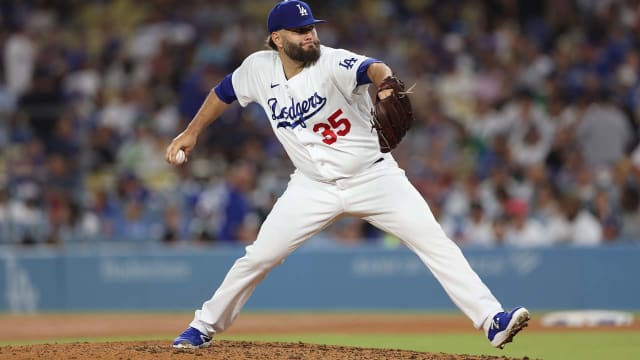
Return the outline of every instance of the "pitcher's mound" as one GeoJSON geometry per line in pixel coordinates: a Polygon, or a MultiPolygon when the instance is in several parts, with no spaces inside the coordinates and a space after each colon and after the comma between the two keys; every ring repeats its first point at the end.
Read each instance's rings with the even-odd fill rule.
{"type": "Polygon", "coordinates": [[[425,353],[405,350],[373,349],[300,343],[256,342],[215,340],[209,348],[188,350],[178,349],[173,349],[167,341],[112,342],[104,343],[80,343],[46,344],[0,347],[0,359],[47,359],[51,360],[62,359],[78,359],[122,360],[131,359],[141,360],[152,359],[178,359],[183,360],[194,359],[201,360],[208,359],[233,360],[238,359],[295,360],[316,359],[320,360],[347,359],[387,360],[392,359],[435,360],[445,359],[450,360],[457,360],[462,359],[469,360],[510,359],[505,357],[432,353],[425,353]]]}

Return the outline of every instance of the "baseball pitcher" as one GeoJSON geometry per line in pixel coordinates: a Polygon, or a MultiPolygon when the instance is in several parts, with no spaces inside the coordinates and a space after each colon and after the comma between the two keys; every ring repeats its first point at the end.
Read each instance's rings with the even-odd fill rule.
{"type": "Polygon", "coordinates": [[[192,121],[167,147],[165,157],[169,163],[178,164],[177,154],[181,150],[188,156],[195,146],[198,136],[236,100],[243,107],[254,101],[264,109],[275,135],[282,144],[295,167],[287,187],[262,225],[254,243],[246,247],[246,254],[236,261],[215,293],[197,310],[189,328],[175,339],[173,346],[179,348],[195,348],[208,346],[214,334],[222,332],[230,326],[260,281],[301,244],[341,216],[357,216],[402,240],[431,271],[453,301],[471,320],[476,328],[484,330],[493,346],[503,348],[529,321],[529,312],[521,306],[507,312],[472,269],[457,246],[444,233],[425,201],[398,166],[390,152],[400,141],[413,122],[409,93],[384,62],[345,50],[321,46],[315,25],[325,21],[315,19],[308,4],[302,1],[291,0],[277,3],[269,14],[267,22],[269,50],[255,52],[211,91],[192,121]],[[369,83],[377,87],[375,103],[368,93],[369,83]]]}

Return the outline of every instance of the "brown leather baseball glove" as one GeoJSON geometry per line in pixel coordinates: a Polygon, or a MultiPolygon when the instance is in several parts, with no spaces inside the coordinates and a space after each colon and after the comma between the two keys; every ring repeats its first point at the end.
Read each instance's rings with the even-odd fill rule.
{"type": "Polygon", "coordinates": [[[397,146],[413,123],[414,119],[412,108],[409,98],[403,82],[393,76],[385,78],[378,88],[378,92],[387,89],[392,89],[393,93],[387,97],[381,100],[377,96],[372,113],[372,127],[377,131],[381,152],[385,153],[389,152],[397,146]]]}

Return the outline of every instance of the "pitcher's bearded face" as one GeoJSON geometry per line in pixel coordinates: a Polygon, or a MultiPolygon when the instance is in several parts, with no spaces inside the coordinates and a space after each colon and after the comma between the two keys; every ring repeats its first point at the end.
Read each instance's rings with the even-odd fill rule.
{"type": "Polygon", "coordinates": [[[321,51],[320,48],[320,41],[313,25],[309,25],[301,28],[287,30],[289,36],[283,37],[283,45],[285,54],[293,60],[301,62],[306,66],[314,64],[319,59],[321,51]]]}
{"type": "Polygon", "coordinates": [[[313,41],[311,44],[305,45],[301,45],[285,40],[284,43],[284,51],[287,56],[296,61],[302,62],[308,65],[315,63],[320,57],[320,41],[318,40],[313,41]]]}

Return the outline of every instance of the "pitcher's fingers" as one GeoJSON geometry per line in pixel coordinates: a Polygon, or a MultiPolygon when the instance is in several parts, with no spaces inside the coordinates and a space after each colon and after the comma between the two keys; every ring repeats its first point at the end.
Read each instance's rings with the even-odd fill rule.
{"type": "Polygon", "coordinates": [[[173,163],[173,159],[174,155],[173,146],[171,145],[169,146],[168,146],[166,151],[165,154],[165,160],[170,163],[173,163]]]}

